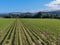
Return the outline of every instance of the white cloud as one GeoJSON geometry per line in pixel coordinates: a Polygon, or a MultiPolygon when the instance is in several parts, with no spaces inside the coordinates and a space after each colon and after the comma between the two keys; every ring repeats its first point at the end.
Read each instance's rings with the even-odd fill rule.
{"type": "Polygon", "coordinates": [[[48,10],[60,10],[60,0],[54,0],[49,3],[44,5],[46,6],[50,9],[48,10]]]}

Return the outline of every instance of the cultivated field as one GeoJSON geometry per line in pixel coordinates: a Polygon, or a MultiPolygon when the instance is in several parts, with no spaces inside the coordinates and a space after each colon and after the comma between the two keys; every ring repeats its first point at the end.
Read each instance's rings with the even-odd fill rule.
{"type": "Polygon", "coordinates": [[[0,18],[0,45],[60,45],[60,20],[58,19],[26,19],[28,18],[24,19],[8,19],[0,18]]]}

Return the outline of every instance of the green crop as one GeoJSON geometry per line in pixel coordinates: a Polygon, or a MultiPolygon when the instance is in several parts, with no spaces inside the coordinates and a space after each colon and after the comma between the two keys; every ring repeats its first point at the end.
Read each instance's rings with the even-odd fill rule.
{"type": "Polygon", "coordinates": [[[30,19],[27,18],[23,19],[25,18],[21,19],[23,18],[18,19],[20,18],[13,19],[13,18],[10,19],[0,18],[0,45],[60,45],[60,20],[58,19],[32,19],[28,18],[30,19]]]}

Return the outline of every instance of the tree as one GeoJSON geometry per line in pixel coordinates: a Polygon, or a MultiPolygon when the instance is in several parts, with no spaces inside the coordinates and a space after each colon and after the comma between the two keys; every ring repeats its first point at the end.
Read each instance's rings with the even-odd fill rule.
{"type": "Polygon", "coordinates": [[[43,13],[39,12],[35,15],[34,14],[34,18],[42,18],[42,14],[43,13]]]}

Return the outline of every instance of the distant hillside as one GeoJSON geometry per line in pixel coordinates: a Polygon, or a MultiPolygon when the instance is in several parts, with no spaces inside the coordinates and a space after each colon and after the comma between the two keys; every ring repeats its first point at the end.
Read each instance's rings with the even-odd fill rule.
{"type": "Polygon", "coordinates": [[[60,10],[58,10],[54,11],[44,12],[45,13],[56,14],[60,14],[60,10]]]}
{"type": "Polygon", "coordinates": [[[20,12],[14,12],[8,13],[0,14],[0,17],[11,18],[17,18],[15,17],[24,18],[60,18],[60,10],[56,10],[58,11],[55,11],[43,12],[42,11],[33,13],[29,12],[24,13],[20,12]]]}
{"type": "Polygon", "coordinates": [[[53,11],[49,13],[56,14],[60,14],[60,10],[56,10],[58,11],[53,11]]]}
{"type": "MultiPolygon", "coordinates": [[[[30,12],[22,13],[24,12],[9,12],[11,13],[6,13],[0,14],[0,16],[4,16],[10,14],[28,14],[29,13],[34,15],[39,12],[34,13],[30,12]]],[[[42,13],[47,14],[47,13],[54,14],[60,14],[60,10],[56,10],[58,11],[51,11],[45,12],[41,11],[42,13]]]]}

